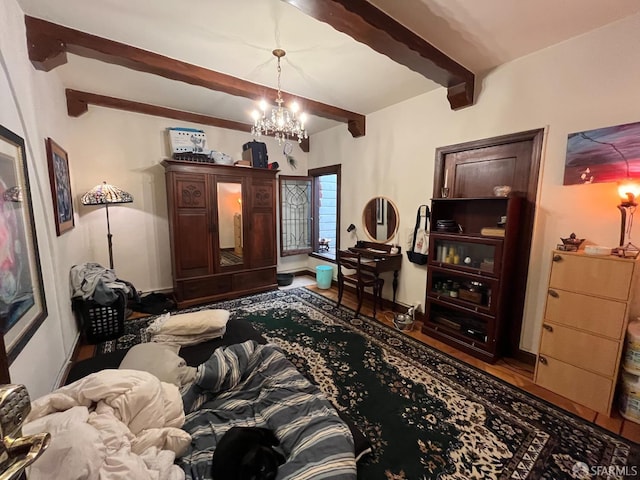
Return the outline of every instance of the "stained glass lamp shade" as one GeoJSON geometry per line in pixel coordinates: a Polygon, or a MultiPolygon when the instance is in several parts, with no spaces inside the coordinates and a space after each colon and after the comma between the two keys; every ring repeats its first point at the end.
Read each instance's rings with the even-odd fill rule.
{"type": "Polygon", "coordinates": [[[107,235],[108,240],[109,260],[110,269],[114,268],[113,264],[112,235],[110,231],[110,227],[108,207],[111,204],[133,203],[133,199],[132,195],[119,188],[104,181],[103,183],[96,186],[82,196],[81,201],[82,205],[104,205],[106,213],[108,234],[107,235]]]}

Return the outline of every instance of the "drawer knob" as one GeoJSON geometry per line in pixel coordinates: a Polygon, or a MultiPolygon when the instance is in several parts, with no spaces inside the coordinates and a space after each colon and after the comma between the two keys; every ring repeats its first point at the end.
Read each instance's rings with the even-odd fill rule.
{"type": "Polygon", "coordinates": [[[560,255],[554,255],[553,257],[553,261],[556,262],[558,262],[562,260],[562,256],[560,255]]]}
{"type": "Polygon", "coordinates": [[[545,324],[543,324],[543,328],[548,331],[551,332],[553,332],[553,327],[549,325],[545,324]]]}
{"type": "Polygon", "coordinates": [[[559,294],[554,290],[550,289],[549,288],[548,293],[551,297],[558,298],[559,298],[559,294]]]}
{"type": "Polygon", "coordinates": [[[547,361],[545,357],[541,356],[540,355],[538,359],[541,364],[546,365],[547,363],[547,361]]]}

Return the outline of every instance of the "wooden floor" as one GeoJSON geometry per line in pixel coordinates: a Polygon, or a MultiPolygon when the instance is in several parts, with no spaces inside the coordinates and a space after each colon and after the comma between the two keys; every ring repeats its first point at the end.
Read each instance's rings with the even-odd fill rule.
{"type": "MultiPolygon", "coordinates": [[[[509,358],[500,359],[494,364],[489,364],[456,349],[421,333],[419,323],[409,335],[422,342],[476,367],[517,387],[601,427],[617,434],[636,443],[640,443],[640,425],[622,418],[615,407],[611,417],[607,417],[538,386],[533,383],[533,367],[509,358]]],[[[337,301],[337,289],[334,285],[329,289],[320,289],[314,284],[306,287],[332,300],[337,301]]],[[[74,357],[76,361],[92,357],[94,353],[94,346],[88,345],[80,345],[74,357]]],[[[346,291],[343,297],[342,305],[356,310],[357,304],[355,294],[346,291]]],[[[392,311],[377,312],[377,319],[391,326],[393,317],[392,311]]],[[[365,301],[360,314],[368,316],[372,315],[369,301],[365,301]]],[[[129,319],[138,318],[142,315],[134,313],[129,319]]]]}

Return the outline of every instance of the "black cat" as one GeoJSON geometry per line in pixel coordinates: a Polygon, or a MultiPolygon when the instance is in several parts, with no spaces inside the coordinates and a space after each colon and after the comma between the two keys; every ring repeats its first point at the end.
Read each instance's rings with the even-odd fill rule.
{"type": "Polygon", "coordinates": [[[215,449],[213,456],[212,476],[214,480],[272,480],[276,478],[279,465],[285,463],[285,457],[271,447],[279,445],[279,441],[271,430],[255,427],[232,427],[223,435],[215,449]]]}

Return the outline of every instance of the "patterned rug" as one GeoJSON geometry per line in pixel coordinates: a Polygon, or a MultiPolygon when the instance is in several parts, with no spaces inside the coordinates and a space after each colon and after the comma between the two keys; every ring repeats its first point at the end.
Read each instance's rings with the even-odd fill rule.
{"type": "MultiPolygon", "coordinates": [[[[298,289],[271,292],[205,306],[230,309],[233,319],[247,319],[270,341],[280,346],[297,368],[318,385],[333,403],[348,414],[373,445],[373,453],[359,461],[358,479],[366,479],[548,479],[637,478],[640,461],[640,446],[561,410],[475,368],[458,361],[370,318],[353,318],[353,311],[344,307],[336,308],[335,303],[308,289],[298,289]]],[[[148,340],[142,330],[151,319],[127,322],[127,335],[101,345],[99,350],[105,352],[148,340]]]]}

